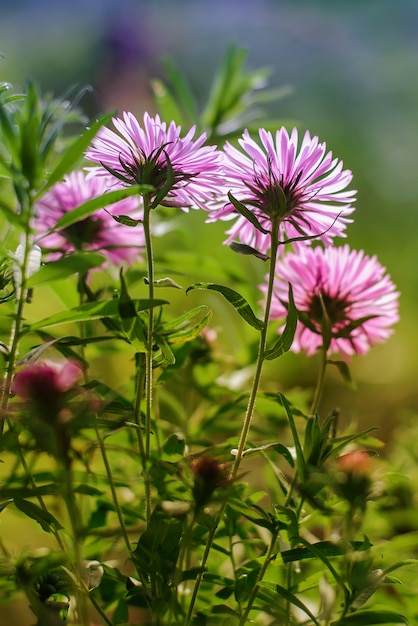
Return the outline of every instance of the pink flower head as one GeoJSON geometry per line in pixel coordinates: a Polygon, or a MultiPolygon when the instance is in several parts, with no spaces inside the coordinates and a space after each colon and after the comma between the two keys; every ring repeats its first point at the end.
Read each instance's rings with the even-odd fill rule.
{"type": "MultiPolygon", "coordinates": [[[[43,237],[39,242],[44,249],[49,250],[48,256],[51,261],[61,257],[63,253],[79,250],[97,251],[103,254],[109,263],[118,265],[123,262],[131,263],[139,259],[139,250],[144,248],[145,243],[143,229],[139,227],[132,227],[117,223],[109,213],[103,209],[61,230],[46,235],[62,216],[80,206],[87,201],[105,194],[113,183],[109,176],[87,179],[85,172],[77,171],[65,176],[64,182],[56,183],[47,193],[36,202],[36,217],[34,223],[34,230],[43,237]]],[[[139,219],[139,200],[132,196],[110,205],[109,210],[116,215],[122,214],[139,219]]]]}
{"type": "Polygon", "coordinates": [[[82,374],[81,370],[73,361],[61,362],[47,360],[26,366],[19,371],[15,376],[12,389],[14,393],[30,403],[39,417],[44,420],[52,422],[57,418],[60,412],[65,406],[64,399],[66,392],[76,387],[77,382],[82,374]]]}
{"type": "Polygon", "coordinates": [[[122,118],[113,118],[113,124],[118,133],[103,127],[92,141],[92,146],[85,155],[91,161],[101,164],[97,167],[89,168],[92,175],[106,175],[110,173],[124,185],[151,185],[155,190],[152,197],[153,205],[161,204],[179,207],[186,210],[190,207],[204,208],[205,203],[212,200],[222,184],[221,155],[214,146],[203,147],[206,137],[205,132],[194,142],[195,126],[184,137],[180,137],[181,128],[172,122],[168,126],[156,115],[153,119],[148,113],[144,114],[142,127],[132,113],[124,112],[122,118]]]}
{"type": "Polygon", "coordinates": [[[334,236],[342,236],[346,225],[350,220],[346,218],[354,210],[351,205],[355,191],[344,190],[353,178],[350,170],[343,170],[342,162],[332,158],[332,152],[326,153],[326,145],[306,132],[298,151],[298,132],[294,128],[290,135],[283,126],[274,136],[263,128],[259,130],[261,147],[246,130],[239,141],[242,151],[226,142],[224,168],[227,188],[235,198],[251,210],[267,234],[260,231],[229,202],[223,208],[213,210],[209,221],[235,219],[234,223],[227,233],[229,237],[225,243],[229,243],[235,238],[265,254],[270,247],[271,217],[274,213],[279,216],[281,238],[293,240],[302,237],[316,237],[328,245],[334,236]]]}
{"type": "MultiPolygon", "coordinates": [[[[391,326],[398,321],[398,293],[384,267],[380,265],[376,258],[366,256],[363,251],[350,250],[348,244],[342,247],[316,248],[305,246],[297,253],[289,253],[279,260],[277,264],[271,311],[271,318],[286,318],[288,302],[288,284],[292,285],[294,299],[299,318],[292,348],[295,352],[305,351],[309,356],[323,347],[324,341],[329,343],[328,353],[340,353],[345,359],[354,354],[364,354],[377,342],[384,342],[392,333],[391,326]],[[328,328],[329,338],[324,340],[324,328],[328,328]]],[[[260,288],[266,293],[266,284],[260,288]]]]}

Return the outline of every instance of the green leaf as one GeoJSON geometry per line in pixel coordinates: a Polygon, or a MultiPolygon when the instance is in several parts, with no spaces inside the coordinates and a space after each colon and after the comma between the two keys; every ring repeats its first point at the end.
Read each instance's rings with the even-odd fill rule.
{"type": "Polygon", "coordinates": [[[354,385],[348,364],[344,361],[338,360],[327,360],[327,364],[331,364],[336,366],[346,384],[352,388],[354,388],[354,385]]]}
{"type": "Polygon", "coordinates": [[[77,486],[72,490],[76,493],[79,493],[84,495],[88,495],[95,496],[103,495],[103,491],[97,488],[90,485],[85,484],[81,484],[77,486]]]}
{"type": "Polygon", "coordinates": [[[143,223],[143,219],[133,219],[132,217],[125,215],[115,215],[104,209],[115,221],[129,227],[135,227],[143,223]]]}
{"type": "Polygon", "coordinates": [[[230,249],[239,254],[255,256],[255,257],[265,261],[269,260],[269,256],[264,254],[252,247],[248,245],[233,241],[229,245],[230,249]]]}
{"type": "Polygon", "coordinates": [[[298,318],[297,315],[297,311],[294,303],[292,286],[289,282],[289,297],[287,321],[283,332],[271,350],[267,350],[264,354],[264,358],[268,360],[272,360],[277,358],[289,351],[292,345],[296,331],[298,318]]]}
{"type": "Polygon", "coordinates": [[[156,333],[155,332],[154,339],[154,343],[159,347],[159,351],[153,354],[153,362],[154,366],[171,365],[175,364],[176,359],[168,343],[164,337],[156,333]]]}
{"type": "MultiPolygon", "coordinates": [[[[168,57],[163,60],[164,69],[167,75],[170,87],[171,87],[179,105],[184,112],[187,119],[185,121],[183,115],[181,119],[188,123],[189,126],[196,123],[197,119],[197,109],[195,97],[184,77],[181,73],[178,68],[169,57],[168,57]]],[[[168,122],[175,118],[170,117],[164,119],[168,122]]]]}
{"type": "Polygon", "coordinates": [[[223,604],[219,604],[221,605],[216,605],[212,606],[211,611],[213,614],[222,615],[234,616],[235,617],[240,618],[240,614],[227,605],[223,604]]]}
{"type": "MultiPolygon", "coordinates": [[[[280,554],[284,563],[288,563],[308,559],[317,558],[316,552],[318,552],[326,558],[340,556],[346,554],[347,549],[347,545],[339,545],[329,541],[324,541],[320,542],[317,542],[311,545],[315,548],[315,552],[305,547],[300,547],[284,551],[280,554]]],[[[350,544],[351,548],[355,551],[362,551],[365,542],[357,541],[350,544]]]]}
{"type": "Polygon", "coordinates": [[[47,184],[43,187],[38,195],[38,197],[46,192],[52,185],[61,180],[65,174],[72,170],[82,157],[84,152],[89,146],[94,136],[97,134],[98,130],[112,118],[113,113],[109,112],[101,116],[101,117],[96,121],[68,148],[64,152],[62,157],[53,170],[50,175],[47,184]]]}
{"type": "Polygon", "coordinates": [[[185,446],[185,439],[181,434],[177,433],[172,433],[164,443],[162,449],[162,453],[161,460],[166,461],[172,463],[176,463],[182,460],[184,456],[185,446]]]}
{"type": "MultiPolygon", "coordinates": [[[[63,323],[87,321],[99,319],[106,317],[114,317],[120,315],[119,308],[119,304],[118,300],[113,299],[96,302],[89,302],[69,310],[58,313],[39,321],[24,329],[25,332],[37,330],[63,323]]],[[[149,309],[150,308],[167,304],[167,300],[159,300],[139,299],[137,300],[132,300],[133,305],[136,312],[149,309]]]]}
{"type": "Polygon", "coordinates": [[[264,452],[269,449],[273,449],[284,457],[293,468],[294,466],[294,460],[291,453],[287,447],[280,443],[272,443],[264,445],[253,448],[246,449],[241,456],[247,456],[256,453],[260,452],[264,452]]]}
{"type": "Polygon", "coordinates": [[[284,598],[292,604],[297,607],[310,617],[311,620],[318,626],[319,626],[319,622],[304,603],[292,593],[285,588],[278,584],[271,583],[267,581],[262,581],[260,584],[260,588],[264,587],[271,590],[276,590],[277,594],[284,598]]]}
{"type": "Polygon", "coordinates": [[[239,214],[245,218],[258,230],[264,234],[269,234],[269,231],[262,227],[254,213],[249,209],[241,202],[233,196],[231,192],[228,192],[228,197],[230,201],[239,214]]]}
{"type": "MultiPolygon", "coordinates": [[[[160,288],[171,288],[182,289],[182,287],[172,279],[169,277],[164,277],[166,278],[159,279],[154,281],[153,283],[155,287],[160,288]]],[[[149,284],[148,278],[144,277],[144,282],[145,284],[149,284]]]]}
{"type": "Polygon", "coordinates": [[[252,309],[249,304],[242,295],[230,288],[212,283],[202,282],[192,284],[186,291],[186,294],[194,289],[211,290],[221,293],[224,297],[235,309],[239,314],[249,325],[258,330],[262,330],[264,323],[256,317],[252,309]]]}
{"type": "Polygon", "coordinates": [[[408,619],[404,616],[395,612],[387,610],[369,610],[358,612],[346,616],[337,621],[331,623],[331,626],[370,626],[376,624],[391,624],[395,625],[402,624],[409,624],[408,619]]]}
{"type": "Polygon", "coordinates": [[[55,527],[55,530],[59,530],[63,528],[52,514],[33,503],[27,500],[19,498],[15,498],[14,501],[17,508],[27,516],[33,519],[40,524],[43,529],[47,532],[51,532],[55,527]]]}
{"type": "Polygon", "coordinates": [[[66,228],[77,222],[81,221],[88,217],[98,210],[131,196],[140,194],[140,186],[132,186],[125,188],[107,192],[100,196],[91,199],[76,208],[72,211],[67,213],[60,218],[53,229],[49,232],[52,232],[66,228]]]}
{"type": "Polygon", "coordinates": [[[173,121],[179,125],[184,125],[184,120],[181,111],[175,99],[163,81],[157,79],[151,80],[151,87],[160,117],[167,122],[173,121]]]}
{"type": "Polygon", "coordinates": [[[180,549],[180,543],[186,516],[185,512],[178,516],[171,516],[160,508],[156,508],[152,513],[149,524],[141,536],[135,549],[132,554],[133,560],[144,578],[150,577],[160,589],[162,593],[167,583],[168,584],[175,569],[180,549]]]}
{"type": "Polygon", "coordinates": [[[208,324],[212,316],[213,312],[204,305],[203,307],[198,307],[189,311],[172,322],[165,325],[161,335],[165,336],[167,340],[170,344],[190,341],[197,337],[208,324]],[[201,310],[206,310],[206,314],[197,321],[195,321],[195,317],[200,314],[201,310]]]}
{"type": "Polygon", "coordinates": [[[32,275],[26,282],[26,287],[32,287],[49,282],[48,283],[65,278],[76,273],[85,273],[90,269],[101,265],[106,260],[103,256],[97,253],[91,252],[76,252],[68,256],[48,263],[42,266],[39,271],[32,275]]]}
{"type": "Polygon", "coordinates": [[[138,317],[134,301],[130,298],[122,269],[120,273],[121,291],[118,304],[118,308],[123,328],[125,335],[129,341],[134,347],[137,352],[145,353],[147,341],[146,339],[147,331],[144,321],[138,317]]]}

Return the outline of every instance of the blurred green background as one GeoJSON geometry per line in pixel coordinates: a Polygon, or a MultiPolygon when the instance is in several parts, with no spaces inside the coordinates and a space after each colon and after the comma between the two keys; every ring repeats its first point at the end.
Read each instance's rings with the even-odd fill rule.
{"type": "MultiPolygon", "coordinates": [[[[339,405],[347,421],[355,420],[361,428],[379,424],[381,437],[387,437],[397,422],[414,418],[418,408],[416,349],[418,340],[416,328],[418,234],[418,181],[416,158],[418,139],[418,4],[412,0],[341,0],[333,2],[322,0],[77,0],[70,2],[40,0],[2,0],[0,7],[0,49],[5,56],[0,65],[0,79],[22,87],[27,76],[36,79],[43,88],[59,95],[75,84],[92,84],[93,90],[82,103],[90,117],[102,109],[131,110],[141,117],[144,110],[155,111],[149,81],[155,77],[164,78],[163,59],[169,56],[184,73],[202,105],[214,73],[230,43],[248,49],[247,68],[270,67],[269,86],[289,85],[293,90],[268,113],[279,120],[296,120],[301,130],[317,134],[354,174],[353,187],[358,190],[357,210],[347,232],[351,247],[364,248],[369,255],[377,254],[401,292],[401,320],[393,337],[383,346],[376,347],[366,357],[353,359],[352,371],[358,390],[347,389],[336,373],[329,376],[323,411],[339,405]]],[[[228,268],[230,276],[248,274],[254,280],[245,293],[255,305],[259,299],[257,283],[265,271],[261,261],[240,257],[221,245],[223,238],[222,224],[206,226],[203,212],[178,217],[178,233],[161,240],[160,247],[172,245],[181,249],[196,244],[201,252],[219,260],[219,267],[228,268]]],[[[312,385],[315,377],[315,358],[307,364],[304,356],[290,355],[267,369],[268,380],[281,386],[312,385]]],[[[202,266],[203,275],[190,278],[219,282],[221,278],[202,266]]],[[[194,302],[204,303],[204,297],[193,294],[194,302]]],[[[219,307],[216,319],[219,324],[223,309],[219,307]]]]}

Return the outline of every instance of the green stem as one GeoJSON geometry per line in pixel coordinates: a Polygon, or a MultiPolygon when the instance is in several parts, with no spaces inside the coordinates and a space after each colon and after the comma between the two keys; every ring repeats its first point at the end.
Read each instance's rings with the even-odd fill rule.
{"type": "Polygon", "coordinates": [[[10,392],[14,375],[20,340],[23,320],[23,314],[26,297],[26,276],[31,246],[31,235],[28,227],[25,234],[24,247],[24,252],[22,264],[20,268],[21,272],[21,283],[19,296],[17,302],[16,311],[11,329],[9,344],[9,350],[8,363],[1,394],[1,412],[3,419],[0,419],[0,434],[2,434],[4,429],[4,417],[6,416],[10,396],[10,392]]]}
{"type": "Polygon", "coordinates": [[[74,566],[77,583],[76,591],[77,603],[77,608],[82,626],[89,626],[89,620],[88,616],[86,586],[82,576],[84,568],[80,541],[81,533],[81,526],[79,510],[76,501],[73,488],[72,471],[67,465],[63,465],[61,469],[62,479],[62,496],[67,509],[71,530],[71,537],[74,554],[75,566],[74,566]]]}
{"type": "MultiPolygon", "coordinates": [[[[150,307],[148,313],[147,349],[146,354],[145,390],[146,412],[145,437],[145,454],[147,461],[150,457],[151,424],[152,420],[152,402],[153,380],[153,370],[152,366],[153,356],[154,315],[153,307],[150,307]]],[[[143,224],[146,248],[148,281],[148,294],[151,301],[154,299],[154,269],[152,239],[151,235],[150,218],[151,211],[146,193],[144,196],[144,213],[143,224]]]]}
{"type": "Polygon", "coordinates": [[[320,365],[314,397],[312,403],[310,412],[313,416],[318,410],[323,391],[324,383],[327,361],[327,349],[323,346],[320,353],[321,358],[320,365]]]}
{"type": "Polygon", "coordinates": [[[273,557],[275,547],[278,535],[278,530],[275,530],[272,534],[271,541],[262,566],[257,577],[256,581],[250,596],[245,610],[240,619],[239,626],[243,626],[246,622],[255,600],[258,593],[260,584],[263,579],[269,564],[273,557]]]}
{"type": "MultiPolygon", "coordinates": [[[[273,291],[275,273],[279,242],[279,229],[280,221],[278,217],[273,216],[271,223],[271,248],[269,272],[263,327],[260,334],[256,369],[241,433],[237,451],[232,469],[230,475],[231,484],[236,477],[240,466],[244,451],[254,412],[261,376],[263,364],[265,359],[264,355],[266,347],[267,335],[273,291]]],[[[214,524],[209,533],[201,563],[202,572],[198,574],[194,588],[191,597],[188,612],[184,626],[189,626],[193,615],[194,607],[203,577],[203,573],[211,550],[217,529],[223,517],[227,504],[227,494],[222,503],[214,524]]]]}
{"type": "Polygon", "coordinates": [[[271,251],[267,292],[263,326],[260,335],[256,367],[253,383],[242,428],[238,447],[230,477],[232,481],[237,475],[245,447],[253,416],[258,392],[260,383],[262,370],[265,358],[264,355],[266,346],[268,327],[272,299],[279,240],[279,222],[278,218],[273,218],[271,226],[271,251]]]}
{"type": "Polygon", "coordinates": [[[127,531],[125,522],[118,498],[109,461],[103,439],[96,425],[95,432],[96,430],[96,436],[105,468],[107,477],[112,495],[112,497],[119,523],[123,538],[130,557],[132,559],[132,550],[127,531]]]}

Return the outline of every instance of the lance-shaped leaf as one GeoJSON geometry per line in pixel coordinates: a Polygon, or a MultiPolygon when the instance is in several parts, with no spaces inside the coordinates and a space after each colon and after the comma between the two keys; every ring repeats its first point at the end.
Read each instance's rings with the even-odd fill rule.
{"type": "Polygon", "coordinates": [[[239,254],[255,256],[255,257],[265,261],[269,260],[269,256],[262,253],[256,249],[248,245],[233,241],[229,245],[230,249],[239,254]]]}
{"type": "Polygon", "coordinates": [[[308,615],[315,625],[320,626],[319,621],[315,617],[308,607],[296,596],[288,590],[280,585],[268,582],[269,581],[263,581],[259,584],[261,588],[265,588],[276,591],[276,593],[282,597],[308,615]]]}
{"type": "Polygon", "coordinates": [[[377,624],[390,624],[394,625],[405,624],[409,624],[408,618],[396,612],[388,610],[368,610],[366,611],[356,612],[350,615],[345,616],[337,621],[331,623],[331,626],[371,626],[377,624]]]}
{"type": "Polygon", "coordinates": [[[228,192],[228,197],[231,203],[237,211],[240,214],[244,217],[258,230],[264,234],[269,234],[269,231],[262,227],[254,213],[249,209],[241,202],[233,196],[231,192],[228,192]]]}
{"type": "Polygon", "coordinates": [[[58,221],[55,226],[50,232],[52,232],[66,228],[77,222],[81,221],[88,217],[98,210],[128,197],[139,194],[141,190],[141,186],[134,186],[107,192],[100,196],[91,199],[69,212],[65,213],[58,221]]]}
{"type": "Polygon", "coordinates": [[[33,519],[41,525],[41,526],[46,532],[50,532],[54,529],[59,530],[63,528],[57,520],[52,514],[35,504],[27,500],[20,498],[15,498],[14,502],[17,508],[27,516],[33,519]]]}
{"type": "MultiPolygon", "coordinates": [[[[246,456],[260,452],[264,452],[270,449],[273,449],[284,457],[293,468],[294,466],[294,460],[290,451],[287,447],[280,443],[275,442],[244,450],[242,456],[246,456]]],[[[234,450],[230,452],[235,456],[234,450]]]]}
{"type": "Polygon", "coordinates": [[[295,335],[297,324],[298,316],[293,297],[293,292],[291,284],[289,282],[289,294],[288,313],[285,327],[281,335],[275,344],[272,349],[265,351],[264,356],[267,360],[272,360],[279,357],[287,352],[291,348],[295,335]]]}
{"type": "Polygon", "coordinates": [[[159,586],[161,594],[165,591],[165,587],[169,582],[175,569],[179,553],[181,538],[186,517],[186,513],[184,510],[177,514],[172,515],[164,511],[161,503],[157,509],[153,511],[148,527],[142,534],[132,555],[134,562],[144,578],[150,578],[159,586]]]}
{"type": "MultiPolygon", "coordinates": [[[[97,302],[89,302],[69,310],[60,312],[24,328],[25,332],[37,330],[63,323],[89,321],[109,317],[119,317],[119,301],[113,299],[97,302]]],[[[139,299],[132,300],[136,312],[145,310],[168,303],[166,300],[160,300],[139,299]]]]}
{"type": "Polygon", "coordinates": [[[121,287],[121,291],[118,306],[123,328],[125,335],[138,352],[145,352],[147,343],[146,338],[147,331],[144,322],[138,317],[134,302],[130,297],[127,288],[126,282],[124,278],[122,269],[120,273],[121,287]]]}
{"type": "Polygon", "coordinates": [[[192,285],[186,290],[186,294],[194,289],[211,290],[218,292],[232,305],[239,314],[249,325],[258,330],[262,329],[264,325],[263,321],[259,320],[255,315],[251,307],[242,295],[231,288],[212,283],[200,282],[192,285]]]}
{"type": "Polygon", "coordinates": [[[73,169],[75,165],[79,162],[84,152],[89,146],[94,136],[97,134],[98,130],[112,118],[113,113],[109,112],[102,116],[96,121],[68,148],[64,152],[62,157],[53,170],[50,175],[47,183],[42,189],[39,195],[43,194],[54,184],[62,179],[64,175],[73,169]]]}
{"type": "Polygon", "coordinates": [[[208,324],[212,316],[213,311],[204,305],[195,308],[189,311],[172,321],[164,325],[164,329],[159,333],[165,337],[170,344],[190,341],[197,337],[208,324]],[[205,310],[205,315],[196,321],[196,317],[205,310]]]}
{"type": "Polygon", "coordinates": [[[33,287],[41,284],[48,283],[65,278],[76,273],[84,273],[93,268],[101,265],[106,260],[103,256],[97,253],[89,252],[76,252],[69,256],[50,262],[43,266],[27,280],[26,287],[33,287]]]}
{"type": "Polygon", "coordinates": [[[104,209],[115,221],[129,227],[135,227],[143,223],[143,219],[135,219],[127,215],[114,215],[105,209],[104,209]]]}
{"type": "MultiPolygon", "coordinates": [[[[284,563],[296,562],[301,560],[317,558],[317,552],[327,558],[345,555],[347,550],[347,545],[343,544],[339,544],[329,541],[323,541],[312,544],[316,551],[314,551],[305,547],[299,547],[281,552],[281,557],[284,563]]],[[[364,545],[364,541],[358,541],[350,543],[351,549],[355,551],[361,551],[364,545]]]]}

